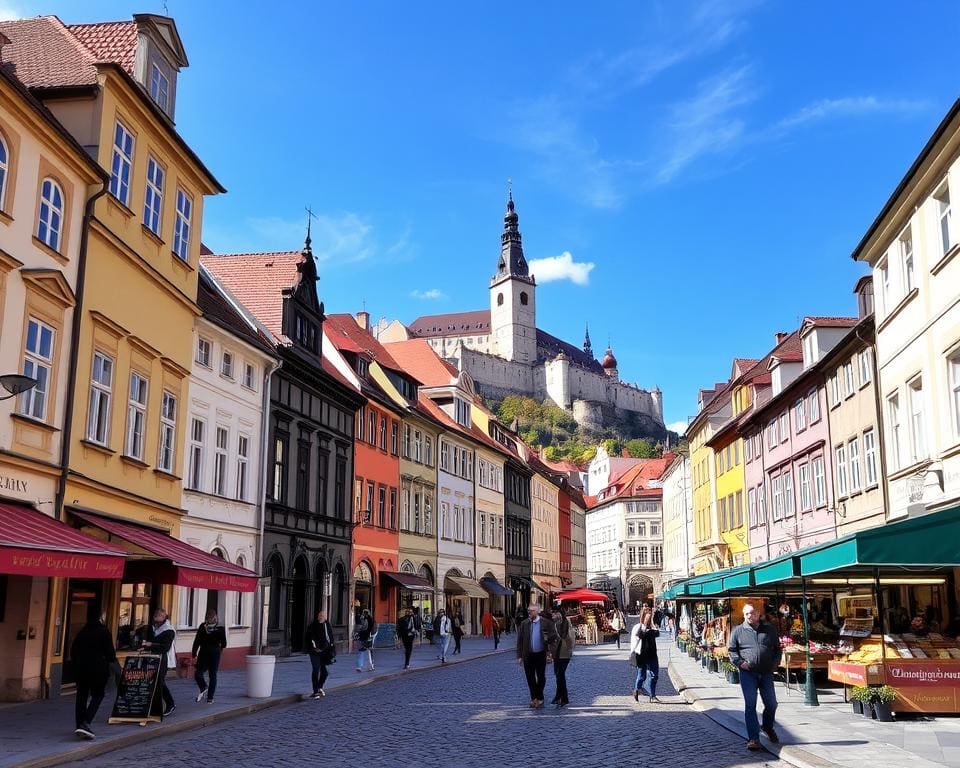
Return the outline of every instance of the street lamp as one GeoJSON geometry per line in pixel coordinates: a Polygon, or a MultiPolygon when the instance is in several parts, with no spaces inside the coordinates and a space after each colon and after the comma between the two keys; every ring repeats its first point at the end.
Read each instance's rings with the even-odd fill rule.
{"type": "Polygon", "coordinates": [[[0,401],[12,398],[25,392],[37,386],[38,380],[22,374],[7,374],[5,375],[0,375],[0,386],[11,394],[0,397],[0,401]]]}

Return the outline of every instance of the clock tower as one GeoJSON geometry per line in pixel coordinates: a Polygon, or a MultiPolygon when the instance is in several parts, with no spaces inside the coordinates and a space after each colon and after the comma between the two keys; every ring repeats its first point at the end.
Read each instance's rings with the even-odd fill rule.
{"type": "Polygon", "coordinates": [[[492,352],[503,359],[531,364],[537,360],[536,322],[535,318],[536,288],[535,278],[529,274],[528,266],[523,254],[522,237],[518,227],[518,219],[511,191],[508,198],[501,241],[501,250],[496,273],[490,284],[492,352]]]}

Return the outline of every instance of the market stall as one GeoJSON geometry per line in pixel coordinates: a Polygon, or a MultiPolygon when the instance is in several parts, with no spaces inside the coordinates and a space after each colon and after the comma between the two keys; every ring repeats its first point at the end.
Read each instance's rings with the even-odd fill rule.
{"type": "Polygon", "coordinates": [[[569,619],[574,629],[577,644],[597,644],[603,640],[605,635],[613,631],[607,619],[607,609],[612,606],[612,601],[606,594],[586,588],[579,588],[561,592],[556,595],[554,601],[569,619]]]}

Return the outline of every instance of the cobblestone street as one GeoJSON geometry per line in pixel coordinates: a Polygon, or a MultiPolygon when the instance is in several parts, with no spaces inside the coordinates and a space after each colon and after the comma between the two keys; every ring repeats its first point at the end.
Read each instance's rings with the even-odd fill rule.
{"type": "MultiPolygon", "coordinates": [[[[625,652],[602,648],[579,651],[568,670],[572,706],[559,711],[548,705],[539,711],[530,711],[522,671],[510,653],[330,693],[325,699],[278,708],[76,763],[85,766],[113,766],[140,762],[147,753],[180,763],[243,766],[306,766],[317,762],[339,766],[418,766],[423,767],[524,766],[545,761],[552,766],[674,764],[728,768],[736,766],[786,766],[768,753],[749,754],[743,741],[681,702],[663,670],[658,693],[664,704],[635,703],[631,697],[632,679],[625,652]]],[[[548,667],[547,700],[554,694],[552,667],[548,667]]]]}

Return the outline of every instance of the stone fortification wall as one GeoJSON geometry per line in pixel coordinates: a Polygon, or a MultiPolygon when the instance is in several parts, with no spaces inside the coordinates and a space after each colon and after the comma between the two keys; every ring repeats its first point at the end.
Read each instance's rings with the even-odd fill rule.
{"type": "Polygon", "coordinates": [[[478,390],[482,396],[492,399],[501,399],[509,395],[520,395],[533,398],[536,389],[534,383],[534,372],[529,364],[507,361],[498,357],[461,347],[460,369],[469,373],[473,378],[478,390]]]}

